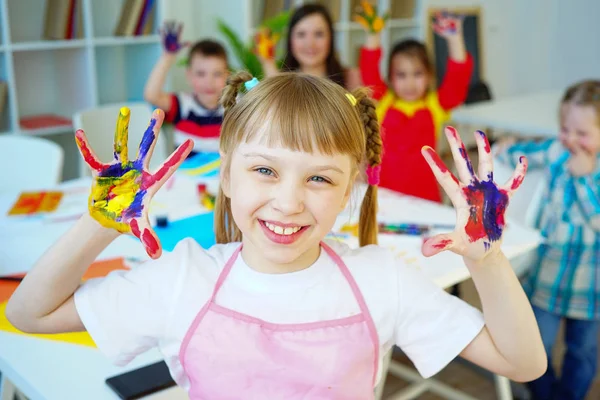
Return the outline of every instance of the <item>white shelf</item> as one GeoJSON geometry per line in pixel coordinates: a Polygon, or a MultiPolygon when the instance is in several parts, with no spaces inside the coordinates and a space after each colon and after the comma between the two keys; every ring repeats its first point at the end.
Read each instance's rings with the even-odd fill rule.
{"type": "Polygon", "coordinates": [[[73,125],[69,126],[65,125],[66,126],[60,126],[44,128],[34,129],[27,129],[21,128],[20,130],[21,134],[31,136],[48,136],[52,135],[61,134],[73,131],[73,125]]]}
{"type": "Polygon", "coordinates": [[[151,44],[160,43],[161,39],[160,35],[148,35],[144,36],[133,36],[129,37],[117,36],[109,37],[97,38],[93,40],[93,44],[97,46],[111,46],[126,45],[147,44],[151,44]]]}
{"type": "Polygon", "coordinates": [[[65,49],[82,48],[86,45],[86,41],[83,39],[75,39],[71,40],[47,40],[31,42],[27,42],[15,43],[10,46],[12,50],[16,52],[21,51],[40,51],[48,50],[65,49]]]}
{"type": "Polygon", "coordinates": [[[388,27],[391,28],[415,28],[420,26],[420,24],[418,20],[414,19],[393,19],[389,21],[388,22],[388,27]]]}

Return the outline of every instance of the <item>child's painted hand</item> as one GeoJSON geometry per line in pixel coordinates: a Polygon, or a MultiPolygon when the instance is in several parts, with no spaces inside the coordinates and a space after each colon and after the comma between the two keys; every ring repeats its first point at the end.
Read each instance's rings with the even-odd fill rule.
{"type": "Polygon", "coordinates": [[[445,131],[459,175],[460,181],[452,174],[434,150],[427,146],[422,149],[422,153],[434,173],[436,178],[447,194],[455,207],[457,216],[456,229],[451,233],[434,236],[423,244],[422,251],[425,256],[432,256],[446,249],[473,260],[481,260],[489,254],[499,251],[505,226],[504,214],[511,195],[518,189],[524,178],[527,167],[526,157],[520,157],[520,162],[510,180],[500,188],[493,180],[493,162],[489,143],[484,133],[480,131],[475,132],[478,149],[479,160],[478,175],[476,175],[464,145],[455,128],[447,127],[445,131]]]}
{"type": "Polygon", "coordinates": [[[148,172],[148,166],[164,117],[164,112],[159,109],[155,110],[140,144],[137,159],[129,161],[127,148],[130,113],[128,108],[122,107],[116,125],[114,145],[114,160],[110,163],[102,163],[96,156],[90,146],[83,130],[76,131],[76,142],[84,160],[92,170],[93,182],[88,204],[90,215],[105,227],[115,229],[120,232],[133,234],[140,239],[150,257],[157,258],[162,254],[162,247],[148,220],[148,206],[152,197],[176,170],[193,148],[193,143],[190,139],[178,147],[155,173],[148,172]]]}
{"type": "Polygon", "coordinates": [[[439,35],[447,39],[454,37],[462,37],[462,26],[464,17],[459,15],[454,14],[447,11],[437,12],[435,19],[433,23],[433,30],[439,35]]]}
{"type": "Polygon", "coordinates": [[[372,4],[367,0],[363,0],[359,9],[354,17],[354,21],[359,23],[368,33],[375,34],[379,33],[384,27],[386,22],[389,17],[389,13],[387,12],[380,16],[377,12],[377,7],[372,4]]]}
{"type": "Polygon", "coordinates": [[[181,42],[180,38],[183,27],[182,23],[177,24],[176,22],[170,21],[166,21],[164,25],[160,32],[162,39],[163,47],[166,53],[175,54],[185,47],[190,44],[187,42],[181,42]]]}
{"type": "Polygon", "coordinates": [[[596,169],[596,161],[597,157],[596,154],[588,152],[576,143],[572,145],[574,150],[570,156],[567,162],[567,167],[571,175],[577,177],[589,175],[593,173],[596,169]]]}
{"type": "Polygon", "coordinates": [[[254,51],[257,56],[263,60],[274,60],[275,56],[275,50],[277,43],[280,38],[278,34],[272,34],[268,28],[261,28],[256,34],[254,38],[254,51]]]}

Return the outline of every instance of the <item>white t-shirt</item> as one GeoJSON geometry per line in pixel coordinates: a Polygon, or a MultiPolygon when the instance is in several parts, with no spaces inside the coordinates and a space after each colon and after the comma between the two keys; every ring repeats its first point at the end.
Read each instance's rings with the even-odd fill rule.
{"type": "MultiPolygon", "coordinates": [[[[161,258],[136,267],[129,271],[114,271],[106,277],[87,281],[75,293],[75,304],[81,320],[101,351],[118,365],[124,365],[141,353],[155,346],[161,351],[175,381],[186,390],[190,387],[178,357],[181,344],[194,318],[210,297],[219,274],[239,243],[216,245],[206,251],[190,238],[180,242],[172,253],[165,253],[161,258]]],[[[454,359],[478,334],[485,324],[481,312],[436,286],[417,269],[406,265],[384,247],[370,246],[354,249],[335,241],[328,242],[347,266],[362,293],[375,324],[380,341],[379,382],[383,357],[393,345],[399,346],[413,362],[423,377],[431,377],[454,359]]],[[[360,309],[347,282],[337,266],[322,250],[319,259],[307,269],[287,274],[262,274],[247,266],[240,254],[216,298],[216,304],[274,323],[304,323],[343,318],[360,313],[360,309]]]]}

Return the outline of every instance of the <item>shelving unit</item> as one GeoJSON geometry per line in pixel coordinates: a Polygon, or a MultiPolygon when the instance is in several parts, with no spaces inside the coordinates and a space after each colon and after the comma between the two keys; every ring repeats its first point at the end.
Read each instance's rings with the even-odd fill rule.
{"type": "MultiPolygon", "coordinates": [[[[340,9],[339,20],[334,24],[336,49],[343,65],[349,67],[356,67],[358,63],[358,51],[365,41],[365,34],[362,26],[353,21],[354,9],[360,1],[354,0],[338,0],[340,9]]],[[[388,21],[382,33],[382,46],[383,54],[381,67],[383,73],[387,73],[387,55],[393,44],[399,41],[410,37],[420,40],[425,40],[425,31],[422,24],[421,10],[422,0],[417,0],[413,18],[406,18],[392,19],[388,21]]],[[[264,0],[250,0],[252,5],[246,9],[246,24],[247,38],[251,36],[261,22],[260,12],[263,8],[264,0]]],[[[386,10],[390,9],[391,2],[401,0],[379,0],[371,3],[376,3],[379,10],[386,10]]],[[[294,0],[293,5],[299,6],[310,1],[306,0],[294,0]]]]}
{"type": "Polygon", "coordinates": [[[83,37],[70,40],[45,40],[43,36],[46,0],[0,0],[0,80],[8,82],[8,96],[0,125],[0,134],[21,134],[46,136],[58,138],[59,134],[72,133],[72,126],[53,127],[30,130],[22,128],[19,122],[23,117],[44,114],[52,114],[71,119],[75,112],[94,106],[118,102],[139,101],[143,99],[143,88],[152,67],[160,55],[161,49],[158,27],[162,20],[164,0],[155,0],[154,25],[150,36],[113,36],[124,0],[78,0],[77,6],[82,7],[83,37]]]}

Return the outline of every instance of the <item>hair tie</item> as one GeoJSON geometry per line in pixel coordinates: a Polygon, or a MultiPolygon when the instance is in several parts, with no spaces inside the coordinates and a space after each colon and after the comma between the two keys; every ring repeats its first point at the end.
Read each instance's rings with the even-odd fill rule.
{"type": "Polygon", "coordinates": [[[255,77],[254,77],[250,80],[245,82],[244,85],[247,91],[248,91],[255,87],[259,82],[259,80],[255,77]]]}
{"type": "Polygon", "coordinates": [[[367,167],[366,171],[367,179],[367,183],[372,186],[376,186],[379,185],[380,181],[380,177],[381,165],[377,165],[375,166],[371,166],[367,167]]]}
{"type": "Polygon", "coordinates": [[[346,93],[346,96],[352,105],[352,106],[356,106],[357,102],[357,99],[350,93],[346,93]]]}

